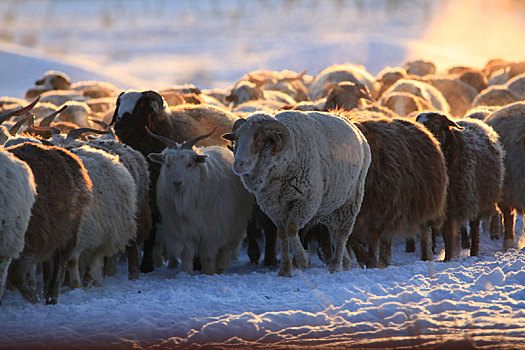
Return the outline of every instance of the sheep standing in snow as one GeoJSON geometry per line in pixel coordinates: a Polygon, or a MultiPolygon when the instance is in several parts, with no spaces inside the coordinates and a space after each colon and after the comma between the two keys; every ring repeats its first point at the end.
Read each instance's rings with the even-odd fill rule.
{"type": "Polygon", "coordinates": [[[13,258],[18,258],[24,247],[24,238],[29,222],[32,207],[36,198],[36,187],[32,172],[28,165],[10,153],[0,148],[0,203],[2,207],[0,211],[0,303],[1,305],[2,295],[7,275],[7,270],[13,258]]]}
{"type": "Polygon", "coordinates": [[[525,106],[525,102],[518,102],[504,107],[495,112],[486,119],[487,124],[491,126],[499,135],[505,151],[505,175],[501,199],[498,204],[503,216],[504,232],[503,249],[506,250],[516,246],[514,230],[515,210],[525,212],[525,106]]]}
{"type": "MultiPolygon", "coordinates": [[[[317,221],[327,226],[335,244],[335,256],[330,267],[331,272],[340,271],[343,267],[343,257],[346,251],[345,246],[361,206],[364,192],[364,182],[370,162],[370,149],[362,133],[349,121],[334,114],[313,112],[285,111],[272,116],[264,113],[256,113],[245,119],[238,121],[231,133],[222,136],[235,142],[233,171],[240,176],[246,189],[255,194],[257,202],[278,228],[278,233],[281,243],[281,251],[280,276],[291,276],[292,269],[289,243],[290,239],[295,258],[298,268],[305,268],[308,263],[308,257],[298,236],[298,230],[312,221],[317,221]]],[[[345,259],[345,268],[351,262],[345,259]]]]}
{"type": "Polygon", "coordinates": [[[459,251],[458,228],[470,219],[471,247],[470,254],[474,256],[479,254],[479,224],[481,219],[487,219],[497,213],[496,204],[500,197],[504,171],[503,160],[504,152],[498,136],[490,126],[476,119],[466,119],[455,122],[443,115],[435,112],[419,114],[416,120],[426,126],[440,142],[442,151],[445,157],[449,181],[447,195],[446,216],[442,229],[442,233],[445,244],[445,261],[458,257],[459,251]]]}
{"type": "Polygon", "coordinates": [[[372,118],[362,111],[347,115],[362,132],[370,145],[372,160],[366,179],[364,199],[350,241],[359,261],[363,264],[364,256],[357,251],[356,240],[368,242],[368,255],[366,261],[367,267],[377,267],[378,241],[381,239],[380,266],[389,266],[391,253],[390,244],[392,235],[403,232],[417,232],[423,235],[421,252],[423,261],[431,259],[427,229],[428,225],[441,223],[444,213],[447,179],[445,161],[438,142],[426,128],[414,122],[402,119],[372,118]]]}
{"type": "MultiPolygon", "coordinates": [[[[219,132],[224,133],[230,131],[233,124],[237,117],[226,111],[212,106],[202,105],[183,105],[172,108],[168,108],[162,97],[154,91],[139,92],[135,91],[127,91],[119,96],[111,124],[114,124],[115,132],[121,142],[130,146],[141,153],[146,157],[151,153],[161,152],[165,147],[164,143],[150,136],[143,127],[147,126],[154,133],[179,142],[191,139],[217,126],[219,132]]],[[[151,183],[150,202],[153,226],[148,239],[144,245],[144,254],[141,265],[141,272],[148,272],[153,271],[153,259],[151,255],[155,238],[155,223],[159,222],[159,215],[156,203],[156,182],[160,172],[160,164],[149,161],[151,183]]],[[[218,137],[213,136],[202,141],[204,146],[217,145],[226,146],[227,142],[218,137]]]]}
{"type": "Polygon", "coordinates": [[[35,144],[27,142],[6,149],[31,167],[37,188],[37,198],[33,206],[25,238],[24,248],[18,259],[13,260],[10,272],[10,279],[14,286],[18,288],[24,298],[29,301],[36,302],[40,293],[27,285],[25,278],[32,265],[40,262],[44,263],[45,296],[47,304],[56,304],[58,297],[60,284],[63,280],[66,264],[70,258],[77,244],[80,225],[84,211],[90,205],[92,196],[92,183],[82,162],[77,156],[62,148],[35,144]]]}
{"type": "Polygon", "coordinates": [[[134,180],[126,168],[120,162],[118,157],[101,150],[86,145],[79,148],[73,148],[69,150],[79,157],[87,170],[93,185],[92,203],[86,210],[80,226],[78,243],[68,263],[70,275],[70,285],[75,288],[81,287],[81,280],[79,270],[79,261],[81,257],[87,264],[84,276],[84,285],[89,286],[93,284],[100,285],[103,278],[102,270],[104,257],[111,257],[118,253],[123,252],[130,241],[135,239],[136,229],[135,215],[137,207],[136,188],[134,180]]]}
{"type": "Polygon", "coordinates": [[[157,183],[157,202],[163,218],[158,238],[164,243],[171,256],[180,256],[183,270],[192,275],[194,257],[199,256],[202,266],[202,272],[208,274],[221,273],[226,269],[232,258],[236,257],[252,210],[253,196],[245,190],[239,178],[232,172],[233,156],[226,148],[215,146],[195,148],[196,142],[210,136],[210,133],[180,144],[157,135],[150,135],[167,144],[168,148],[159,153],[151,153],[148,157],[153,161],[163,165],[157,183]]]}

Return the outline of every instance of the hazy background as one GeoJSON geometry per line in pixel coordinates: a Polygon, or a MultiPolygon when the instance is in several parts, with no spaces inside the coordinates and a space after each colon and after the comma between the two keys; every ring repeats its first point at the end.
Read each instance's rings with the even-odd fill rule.
{"type": "Polygon", "coordinates": [[[501,57],[513,60],[525,59],[525,1],[521,0],[322,0],[180,0],[176,1],[158,0],[2,0],[0,4],[0,94],[19,95],[49,68],[63,68],[74,80],[103,77],[123,88],[157,88],[173,84],[192,83],[202,88],[226,87],[248,71],[259,69],[307,71],[312,76],[331,64],[349,62],[363,64],[373,75],[388,65],[399,65],[408,59],[421,57],[435,60],[441,68],[454,64],[481,66],[491,57],[501,57]],[[19,82],[8,90],[9,81],[19,82]],[[40,58],[37,65],[32,58],[40,58]]]}

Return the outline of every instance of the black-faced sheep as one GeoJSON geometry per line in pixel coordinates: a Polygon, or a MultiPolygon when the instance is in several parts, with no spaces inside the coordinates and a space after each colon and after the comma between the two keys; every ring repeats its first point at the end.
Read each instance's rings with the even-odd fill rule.
{"type": "Polygon", "coordinates": [[[58,297],[60,284],[63,280],[66,264],[70,258],[77,244],[80,225],[84,211],[90,205],[92,193],[92,183],[82,162],[76,155],[62,148],[51,146],[44,146],[28,142],[5,149],[31,166],[37,188],[37,198],[33,206],[29,223],[25,238],[24,248],[18,259],[13,260],[10,272],[10,279],[14,286],[18,288],[25,299],[34,302],[38,300],[38,292],[26,284],[25,277],[32,265],[40,262],[44,262],[44,290],[47,304],[56,304],[58,297]]]}
{"type": "MultiPolygon", "coordinates": [[[[179,142],[190,139],[203,134],[208,130],[218,127],[218,131],[222,133],[230,131],[233,124],[237,117],[230,113],[216,107],[204,105],[182,105],[169,109],[160,95],[153,91],[138,92],[134,91],[128,91],[119,96],[111,124],[115,124],[114,128],[119,140],[137,150],[146,157],[151,153],[159,153],[166,147],[162,142],[150,136],[143,127],[147,126],[154,133],[179,142]]],[[[152,220],[154,224],[159,221],[159,216],[155,198],[156,181],[160,172],[160,165],[149,161],[151,186],[150,197],[150,204],[152,212],[152,220]]],[[[144,254],[141,266],[141,272],[149,272],[153,270],[153,262],[151,254],[155,237],[155,229],[153,225],[149,238],[144,244],[144,254]]],[[[227,141],[213,135],[209,138],[202,141],[204,146],[215,145],[227,146],[227,141]]]]}
{"type": "Polygon", "coordinates": [[[164,243],[171,256],[181,257],[182,267],[185,272],[192,274],[194,257],[198,256],[202,264],[202,272],[208,274],[221,273],[227,268],[230,261],[237,256],[252,210],[253,196],[245,190],[239,178],[232,172],[233,154],[224,147],[214,146],[194,148],[196,142],[212,135],[209,133],[186,142],[182,145],[168,139],[152,134],[151,135],[169,146],[160,153],[151,153],[148,157],[153,161],[162,165],[157,184],[157,203],[161,213],[162,220],[157,239],[164,243]]]}
{"type": "Polygon", "coordinates": [[[362,264],[363,260],[355,246],[356,240],[368,242],[369,249],[366,263],[367,267],[377,267],[377,249],[380,238],[382,244],[380,258],[380,266],[389,266],[391,251],[388,244],[394,234],[405,232],[417,232],[422,234],[422,260],[431,260],[427,238],[429,225],[440,224],[444,214],[447,179],[445,161],[438,142],[426,128],[414,122],[403,119],[371,118],[366,113],[355,112],[347,115],[361,131],[370,145],[372,161],[366,178],[364,199],[350,241],[358,259],[362,264]]]}
{"type": "MultiPolygon", "coordinates": [[[[233,172],[240,176],[246,189],[254,194],[259,205],[278,227],[278,233],[281,243],[281,251],[280,276],[291,276],[290,240],[294,254],[294,258],[299,268],[305,268],[308,263],[308,257],[298,236],[298,230],[313,221],[325,224],[329,229],[335,243],[335,256],[330,267],[331,272],[340,271],[343,267],[343,260],[346,250],[345,246],[360,208],[364,193],[364,182],[370,162],[370,149],[362,133],[349,121],[334,114],[313,112],[285,111],[273,116],[261,113],[254,114],[244,120],[238,120],[233,131],[222,137],[235,142],[233,172]]],[[[346,260],[345,267],[351,262],[346,260]]]]}
{"type": "Polygon", "coordinates": [[[36,198],[36,186],[34,180],[32,171],[26,163],[20,160],[10,153],[0,147],[0,207],[2,208],[0,214],[0,304],[9,266],[12,259],[17,258],[24,248],[24,238],[29,222],[32,207],[36,198]]]}
{"type": "Polygon", "coordinates": [[[503,216],[504,228],[504,232],[503,249],[506,250],[515,247],[514,223],[516,210],[522,212],[525,210],[525,139],[525,102],[519,102],[504,107],[495,112],[486,119],[487,124],[491,126],[499,135],[505,151],[505,175],[501,199],[498,204],[503,216]]]}
{"type": "Polygon", "coordinates": [[[470,220],[471,238],[472,242],[470,254],[474,256],[479,254],[479,228],[480,220],[491,217],[497,213],[496,204],[500,197],[504,172],[503,160],[504,152],[498,136],[490,126],[476,119],[466,119],[456,122],[439,113],[432,112],[419,114],[416,120],[426,126],[440,142],[442,151],[445,157],[449,181],[447,191],[446,216],[442,229],[442,233],[445,244],[445,261],[458,257],[459,251],[459,227],[470,220]]]}

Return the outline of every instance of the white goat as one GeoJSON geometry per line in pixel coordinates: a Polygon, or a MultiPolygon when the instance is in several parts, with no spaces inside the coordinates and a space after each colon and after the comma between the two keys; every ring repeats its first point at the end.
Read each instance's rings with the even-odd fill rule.
{"type": "Polygon", "coordinates": [[[211,134],[198,137],[181,145],[169,139],[150,133],[150,135],[166,143],[168,147],[160,153],[152,153],[148,156],[151,161],[163,164],[157,183],[157,203],[162,216],[162,222],[158,235],[159,239],[164,242],[170,256],[180,256],[183,270],[191,275],[193,268],[193,260],[196,254],[201,258],[202,272],[208,274],[221,273],[227,268],[229,263],[237,254],[252,210],[253,198],[244,188],[239,178],[232,173],[233,154],[224,147],[214,146],[199,148],[193,147],[195,143],[211,134]]]}

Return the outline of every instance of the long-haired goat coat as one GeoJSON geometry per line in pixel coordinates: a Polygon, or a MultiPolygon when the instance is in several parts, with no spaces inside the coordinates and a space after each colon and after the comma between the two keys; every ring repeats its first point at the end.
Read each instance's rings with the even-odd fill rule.
{"type": "MultiPolygon", "coordinates": [[[[237,121],[231,133],[222,136],[235,142],[233,171],[240,176],[247,190],[254,193],[258,204],[277,226],[281,244],[281,257],[280,276],[291,276],[292,271],[289,242],[291,240],[295,260],[300,268],[307,267],[308,258],[298,236],[298,230],[311,221],[318,221],[328,227],[336,246],[335,256],[329,269],[333,272],[342,270],[346,243],[352,229],[363,199],[365,178],[371,159],[369,145],[361,132],[349,121],[334,114],[313,112],[287,111],[272,115],[261,113],[254,114],[244,120],[237,121]]],[[[345,260],[345,267],[349,264],[349,260],[345,260]]]]}
{"type": "Polygon", "coordinates": [[[229,150],[220,146],[198,147],[192,146],[205,136],[202,136],[180,145],[168,139],[163,138],[168,147],[160,153],[153,153],[149,155],[150,160],[163,164],[157,183],[157,202],[162,218],[158,234],[159,240],[165,244],[171,257],[181,257],[182,267],[185,272],[192,274],[194,257],[198,255],[202,264],[202,272],[206,274],[222,273],[227,267],[230,261],[236,257],[252,212],[253,196],[245,190],[239,178],[232,172],[233,156],[229,150]]]}

